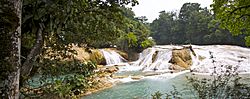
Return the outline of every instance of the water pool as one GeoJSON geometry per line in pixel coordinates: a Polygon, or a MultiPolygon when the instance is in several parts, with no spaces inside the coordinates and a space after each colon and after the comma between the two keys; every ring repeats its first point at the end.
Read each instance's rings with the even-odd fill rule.
{"type": "Polygon", "coordinates": [[[131,82],[118,84],[108,89],[106,89],[90,95],[82,97],[82,99],[147,99],[151,98],[151,94],[155,93],[155,92],[159,91],[162,93],[171,92],[169,91],[173,90],[173,85],[178,89],[176,90],[181,90],[184,88],[187,81],[186,80],[186,76],[190,75],[190,73],[185,73],[172,78],[146,78],[142,80],[138,81],[131,82]]]}

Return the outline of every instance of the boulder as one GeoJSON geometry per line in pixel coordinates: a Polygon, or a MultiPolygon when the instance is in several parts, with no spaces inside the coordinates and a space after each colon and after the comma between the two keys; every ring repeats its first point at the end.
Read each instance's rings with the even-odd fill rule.
{"type": "Polygon", "coordinates": [[[135,61],[139,59],[139,53],[131,49],[130,49],[127,51],[128,55],[128,61],[135,61]]]}
{"type": "Polygon", "coordinates": [[[97,64],[106,65],[106,61],[101,51],[97,49],[91,49],[90,52],[91,50],[90,55],[90,60],[97,63],[97,64]]]}
{"type": "Polygon", "coordinates": [[[185,48],[181,49],[173,49],[172,52],[172,57],[170,61],[168,62],[171,63],[174,65],[170,66],[171,71],[172,70],[185,70],[189,69],[192,64],[192,60],[189,49],[185,48]]]}

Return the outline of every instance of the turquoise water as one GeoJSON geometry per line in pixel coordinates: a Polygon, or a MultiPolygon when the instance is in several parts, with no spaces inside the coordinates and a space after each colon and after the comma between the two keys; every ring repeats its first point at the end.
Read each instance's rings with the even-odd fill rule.
{"type": "MultiPolygon", "coordinates": [[[[152,99],[151,95],[158,91],[164,94],[164,93],[168,93],[171,91],[173,91],[173,84],[177,89],[177,91],[182,93],[182,95],[181,97],[185,99],[192,99],[197,98],[194,92],[191,92],[188,88],[186,76],[191,76],[191,73],[188,72],[177,76],[173,78],[162,78],[154,79],[149,78],[138,81],[126,83],[119,84],[112,87],[113,88],[106,89],[90,95],[82,97],[82,99],[152,99]]],[[[239,76],[243,77],[242,78],[241,82],[247,84],[249,84],[250,79],[250,75],[248,74],[243,74],[239,76]]],[[[211,78],[211,76],[207,75],[192,75],[192,77],[205,78],[211,78]]],[[[164,96],[166,96],[165,94],[162,98],[164,99],[164,96]]]]}
{"type": "Polygon", "coordinates": [[[190,73],[186,73],[175,77],[176,78],[164,79],[144,79],[140,81],[138,81],[126,83],[116,85],[111,88],[103,90],[93,94],[81,98],[84,99],[150,99],[152,94],[158,91],[159,91],[162,93],[171,92],[169,91],[173,90],[173,85],[176,86],[177,90],[181,90],[187,85],[185,85],[187,81],[186,80],[186,76],[190,75],[188,74],[190,73]]]}

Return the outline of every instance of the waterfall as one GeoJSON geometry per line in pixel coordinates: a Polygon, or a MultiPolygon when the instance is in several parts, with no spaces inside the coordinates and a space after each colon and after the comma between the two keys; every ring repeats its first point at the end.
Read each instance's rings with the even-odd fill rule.
{"type": "Polygon", "coordinates": [[[149,48],[145,50],[141,53],[140,54],[139,59],[133,63],[135,64],[131,65],[134,67],[141,67],[141,70],[146,71],[153,71],[168,70],[170,63],[168,63],[171,58],[172,52],[170,49],[151,48],[149,48]]]}
{"type": "Polygon", "coordinates": [[[106,61],[107,66],[108,65],[112,65],[122,63],[126,61],[126,59],[125,59],[116,52],[112,50],[108,50],[102,49],[100,51],[102,52],[106,61]]]}
{"type": "Polygon", "coordinates": [[[158,50],[158,52],[154,62],[152,63],[150,67],[149,67],[144,70],[168,70],[170,65],[171,65],[169,62],[171,58],[172,54],[172,51],[168,49],[163,49],[165,50],[158,50]]]}
{"type": "MultiPolygon", "coordinates": [[[[230,65],[234,67],[238,67],[238,71],[242,73],[245,73],[250,72],[250,49],[237,46],[223,45],[218,45],[202,46],[192,45],[192,48],[194,52],[194,54],[189,49],[191,55],[192,63],[190,69],[197,73],[212,73],[214,69],[214,65],[218,71],[221,71],[225,70],[226,66],[230,65]],[[212,62],[215,61],[214,63],[212,62]]],[[[128,71],[132,70],[151,71],[170,71],[168,67],[174,64],[169,63],[172,57],[172,50],[175,49],[181,49],[190,45],[179,46],[169,45],[164,45],[162,46],[157,46],[150,48],[146,49],[141,53],[140,54],[139,59],[132,64],[132,65],[127,67],[128,71]]]]}
{"type": "Polygon", "coordinates": [[[196,63],[190,68],[195,71],[193,72],[202,73],[211,73],[214,71],[214,67],[216,67],[216,71],[219,72],[224,71],[226,70],[226,66],[232,66],[233,69],[237,67],[237,71],[241,73],[246,73],[250,72],[250,49],[237,46],[225,45],[211,45],[209,46],[193,46],[193,48],[197,55],[201,56],[204,58],[202,59],[197,58],[195,59],[196,63]]]}
{"type": "MultiPolygon", "coordinates": [[[[194,55],[190,49],[190,53],[192,61],[192,66],[191,64],[190,69],[197,73],[212,73],[214,69],[215,65],[216,66],[216,70],[221,71],[225,70],[226,66],[230,65],[234,67],[233,68],[237,67],[239,72],[244,73],[250,72],[250,49],[237,46],[223,45],[216,45],[202,46],[192,45],[192,50],[194,51],[194,55]],[[214,63],[212,62],[215,61],[214,63]]],[[[120,68],[120,71],[157,71],[161,72],[170,71],[169,67],[173,65],[173,64],[169,62],[171,60],[172,56],[172,50],[175,49],[181,49],[188,46],[184,45],[185,46],[164,45],[162,45],[164,46],[157,46],[150,48],[145,49],[142,53],[139,54],[139,59],[136,61],[130,63],[125,66],[120,68]]],[[[102,49],[102,52],[105,57],[106,61],[108,65],[112,65],[122,63],[124,64],[125,59],[120,56],[119,54],[114,51],[110,50],[106,50],[102,49]]]]}

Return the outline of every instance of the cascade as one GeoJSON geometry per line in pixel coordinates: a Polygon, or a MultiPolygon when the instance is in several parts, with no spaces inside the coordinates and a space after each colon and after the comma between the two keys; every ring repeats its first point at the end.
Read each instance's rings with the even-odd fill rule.
{"type": "Polygon", "coordinates": [[[141,67],[141,70],[145,71],[149,71],[164,70],[168,70],[168,68],[170,64],[168,63],[171,58],[171,53],[173,52],[169,49],[150,48],[149,48],[145,50],[141,53],[140,54],[139,59],[132,65],[136,67],[137,66],[141,67]]]}
{"type": "MultiPolygon", "coordinates": [[[[216,67],[216,71],[224,71],[226,70],[226,66],[231,66],[235,69],[237,66],[237,71],[241,73],[245,73],[250,72],[250,49],[237,46],[225,45],[216,45],[202,46],[192,45],[192,49],[194,53],[190,50],[189,49],[192,61],[192,65],[190,67],[191,70],[196,73],[212,73],[214,70],[215,65],[216,67]]],[[[150,48],[146,49],[141,53],[140,54],[139,59],[127,68],[127,71],[133,70],[150,71],[170,71],[169,66],[173,65],[173,64],[169,62],[172,56],[172,50],[175,49],[181,49],[190,45],[179,46],[169,45],[164,45],[162,46],[157,46],[150,48]]]]}
{"type": "Polygon", "coordinates": [[[107,66],[108,65],[112,65],[122,63],[126,61],[126,59],[125,59],[116,52],[112,50],[108,50],[102,49],[100,51],[102,52],[106,61],[107,66]]]}
{"type": "MultiPolygon", "coordinates": [[[[233,68],[237,67],[237,71],[244,73],[250,72],[250,49],[237,46],[225,45],[216,45],[202,46],[192,45],[192,49],[194,52],[190,50],[188,50],[190,53],[192,61],[192,65],[190,67],[191,70],[196,73],[212,73],[214,70],[215,65],[216,67],[216,71],[224,71],[226,70],[226,66],[232,66],[233,68]]],[[[172,57],[172,50],[175,49],[181,49],[190,45],[179,46],[171,45],[163,45],[161,46],[157,46],[150,48],[146,49],[141,53],[139,55],[139,59],[136,61],[130,63],[130,65],[128,64],[120,69],[120,71],[153,71],[158,72],[170,71],[169,67],[173,65],[170,61],[172,57]]],[[[114,51],[110,50],[105,50],[103,49],[101,50],[105,58],[108,65],[121,63],[125,61],[126,60],[119,55],[119,54],[114,51]]]]}
{"type": "Polygon", "coordinates": [[[250,72],[250,49],[237,46],[225,45],[212,45],[208,46],[193,46],[193,48],[196,54],[203,57],[202,59],[197,58],[192,60],[197,62],[191,68],[194,72],[201,73],[208,73],[208,74],[213,72],[215,66],[217,72],[221,72],[225,71],[227,66],[232,66],[232,69],[236,69],[237,67],[237,71],[240,73],[245,73],[250,72]]]}

